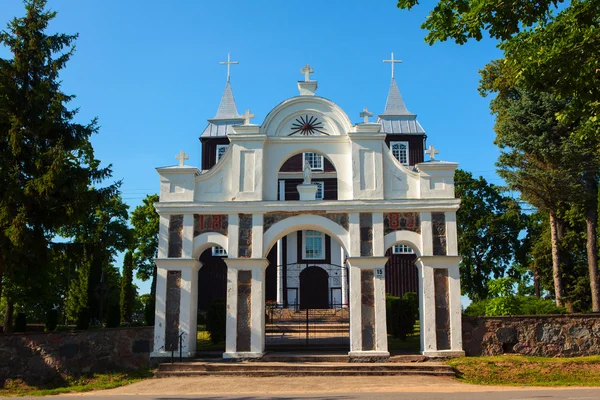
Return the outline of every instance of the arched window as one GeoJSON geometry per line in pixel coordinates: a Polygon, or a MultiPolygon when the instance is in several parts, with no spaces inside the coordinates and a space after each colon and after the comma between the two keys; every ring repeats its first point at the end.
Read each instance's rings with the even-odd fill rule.
{"type": "Polygon", "coordinates": [[[391,142],[390,147],[393,155],[401,164],[405,165],[409,165],[409,146],[408,142],[402,141],[404,142],[391,142]]]}

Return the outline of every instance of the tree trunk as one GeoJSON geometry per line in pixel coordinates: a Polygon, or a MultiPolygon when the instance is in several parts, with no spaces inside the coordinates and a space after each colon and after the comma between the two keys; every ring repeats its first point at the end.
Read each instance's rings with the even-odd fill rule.
{"type": "Polygon", "coordinates": [[[14,303],[12,300],[6,299],[6,304],[4,318],[4,333],[11,333],[13,330],[13,323],[14,307],[14,303]]]}
{"type": "Polygon", "coordinates": [[[541,298],[541,291],[540,282],[539,269],[537,265],[534,265],[533,270],[533,275],[534,291],[535,295],[538,299],[541,298]]]}
{"type": "Polygon", "coordinates": [[[563,307],[563,299],[564,291],[560,268],[560,258],[559,247],[558,230],[558,226],[555,214],[551,211],[549,214],[551,233],[552,258],[553,270],[553,277],[555,290],[556,304],[559,307],[563,307]]]}
{"type": "Polygon", "coordinates": [[[598,185],[595,179],[595,174],[590,178],[586,179],[586,186],[588,194],[586,205],[587,245],[587,257],[589,273],[592,302],[592,312],[600,312],[600,290],[598,278],[597,247],[597,233],[598,213],[597,209],[598,205],[598,185]]]}

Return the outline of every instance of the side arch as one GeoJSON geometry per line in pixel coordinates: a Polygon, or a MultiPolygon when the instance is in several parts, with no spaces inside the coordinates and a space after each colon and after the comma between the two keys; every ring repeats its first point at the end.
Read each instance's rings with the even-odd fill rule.
{"type": "Polygon", "coordinates": [[[293,232],[303,230],[316,230],[327,234],[339,242],[347,253],[350,254],[349,250],[350,246],[349,233],[341,226],[327,218],[317,215],[300,215],[287,218],[272,225],[263,235],[263,257],[266,257],[269,251],[279,239],[293,232]]]}
{"type": "Polygon", "coordinates": [[[228,237],[220,233],[214,232],[206,232],[199,235],[194,238],[193,247],[193,258],[198,259],[205,250],[214,246],[220,246],[229,251],[228,246],[228,237]]]}
{"type": "Polygon", "coordinates": [[[419,258],[422,254],[422,235],[411,231],[402,230],[391,232],[384,236],[384,252],[392,246],[396,244],[405,244],[410,246],[419,258]]]}

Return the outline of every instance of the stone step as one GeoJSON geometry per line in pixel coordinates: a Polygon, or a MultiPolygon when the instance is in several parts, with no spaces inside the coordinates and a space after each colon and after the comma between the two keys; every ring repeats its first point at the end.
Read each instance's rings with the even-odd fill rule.
{"type": "Polygon", "coordinates": [[[438,363],[413,363],[409,364],[399,363],[302,363],[260,362],[184,362],[169,364],[159,364],[158,373],[163,374],[173,373],[181,375],[188,373],[197,373],[201,375],[212,374],[236,374],[258,376],[274,376],[269,374],[275,374],[287,376],[300,375],[316,375],[320,374],[337,375],[384,375],[425,374],[454,375],[451,368],[446,365],[438,363]]]}
{"type": "Polygon", "coordinates": [[[331,371],[329,370],[318,370],[314,371],[308,370],[300,371],[278,370],[273,370],[269,371],[158,371],[154,374],[157,378],[172,377],[186,377],[209,376],[241,376],[264,377],[272,377],[287,376],[291,377],[304,376],[399,376],[403,375],[422,376],[448,376],[453,377],[456,375],[452,372],[440,371],[374,371],[338,370],[331,371]]]}

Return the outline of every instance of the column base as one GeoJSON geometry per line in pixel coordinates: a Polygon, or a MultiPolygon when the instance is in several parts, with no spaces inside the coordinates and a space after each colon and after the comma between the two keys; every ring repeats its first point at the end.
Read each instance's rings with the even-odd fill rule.
{"type": "Polygon", "coordinates": [[[224,353],[223,354],[223,359],[259,359],[263,357],[265,353],[263,352],[226,352],[224,353]]]}
{"type": "Polygon", "coordinates": [[[349,351],[348,355],[350,359],[350,362],[385,362],[389,361],[390,353],[386,351],[349,351]]]}
{"type": "Polygon", "coordinates": [[[438,350],[436,351],[426,351],[422,352],[422,355],[429,357],[461,357],[465,356],[465,352],[461,350],[438,350]]]}

